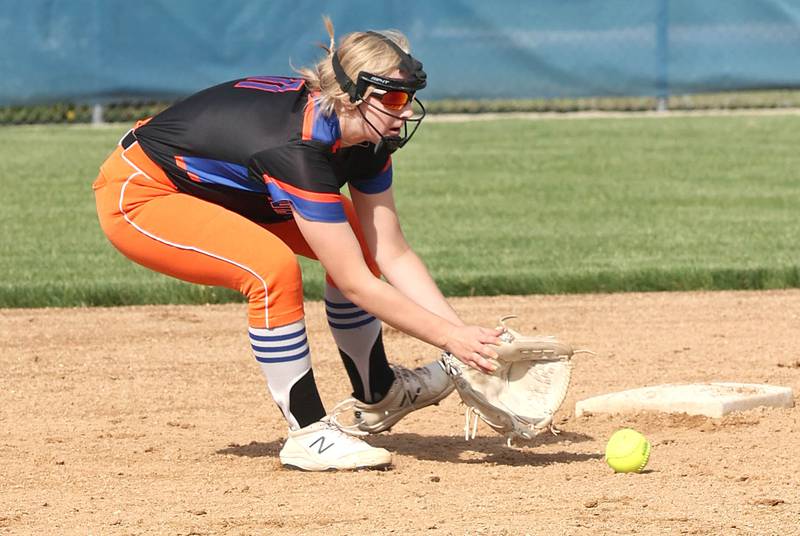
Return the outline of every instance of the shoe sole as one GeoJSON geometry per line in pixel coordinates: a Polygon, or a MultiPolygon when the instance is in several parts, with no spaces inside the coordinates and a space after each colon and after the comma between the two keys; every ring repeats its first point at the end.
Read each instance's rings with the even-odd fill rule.
{"type": "Polygon", "coordinates": [[[412,412],[432,405],[436,405],[452,393],[455,389],[455,385],[451,383],[451,388],[445,391],[437,397],[423,406],[412,408],[407,412],[399,415],[396,419],[371,426],[358,426],[359,430],[373,434],[381,433],[390,429],[403,418],[412,412]]]}
{"type": "Polygon", "coordinates": [[[369,471],[373,470],[378,471],[389,471],[392,467],[392,463],[390,462],[383,464],[364,466],[359,466],[352,468],[338,468],[334,467],[320,468],[308,468],[288,461],[286,462],[280,461],[285,469],[307,472],[352,472],[369,471]]]}
{"type": "Polygon", "coordinates": [[[288,468],[310,472],[373,470],[372,469],[384,470],[392,465],[393,461],[391,454],[385,451],[381,455],[381,449],[373,449],[368,456],[365,452],[362,456],[347,461],[340,459],[338,464],[333,460],[326,461],[309,456],[298,444],[286,444],[279,455],[279,459],[282,465],[288,468]]]}

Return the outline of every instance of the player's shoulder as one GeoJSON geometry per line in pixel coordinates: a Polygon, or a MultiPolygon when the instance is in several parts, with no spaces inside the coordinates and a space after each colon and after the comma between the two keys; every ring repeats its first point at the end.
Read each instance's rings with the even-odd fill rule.
{"type": "Polygon", "coordinates": [[[336,168],[341,170],[348,178],[351,182],[370,179],[384,172],[391,167],[391,153],[384,147],[378,147],[376,151],[376,144],[368,144],[353,146],[338,152],[334,159],[336,168]]]}

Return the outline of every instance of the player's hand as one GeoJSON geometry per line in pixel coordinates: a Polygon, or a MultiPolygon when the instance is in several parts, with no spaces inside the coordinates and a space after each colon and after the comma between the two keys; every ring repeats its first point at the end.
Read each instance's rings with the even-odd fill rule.
{"type": "Polygon", "coordinates": [[[502,329],[489,329],[476,326],[454,326],[448,335],[447,341],[442,348],[467,365],[485,373],[491,373],[496,367],[487,359],[495,359],[499,356],[489,345],[497,345],[501,343],[499,336],[503,333],[502,329]]]}

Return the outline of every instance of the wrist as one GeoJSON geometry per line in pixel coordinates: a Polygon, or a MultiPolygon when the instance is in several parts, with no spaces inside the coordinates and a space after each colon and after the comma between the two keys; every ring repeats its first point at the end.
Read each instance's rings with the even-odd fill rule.
{"type": "Polygon", "coordinates": [[[437,339],[436,346],[440,349],[447,352],[451,352],[452,349],[453,333],[457,326],[447,321],[442,322],[442,328],[440,331],[441,335],[437,339]]]}

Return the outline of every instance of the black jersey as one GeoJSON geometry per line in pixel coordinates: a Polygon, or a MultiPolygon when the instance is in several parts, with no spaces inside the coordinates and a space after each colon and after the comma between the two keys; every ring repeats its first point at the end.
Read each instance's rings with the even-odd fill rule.
{"type": "Polygon", "coordinates": [[[197,93],[163,111],[135,130],[135,136],[145,153],[162,168],[180,191],[221,205],[257,222],[273,222],[291,219],[294,211],[311,220],[331,222],[347,221],[338,192],[347,183],[365,193],[379,193],[389,188],[392,180],[391,158],[387,150],[376,151],[373,144],[341,148],[341,134],[337,116],[323,116],[303,79],[282,77],[252,77],[224,83],[197,93]]]}

